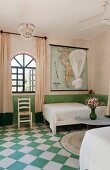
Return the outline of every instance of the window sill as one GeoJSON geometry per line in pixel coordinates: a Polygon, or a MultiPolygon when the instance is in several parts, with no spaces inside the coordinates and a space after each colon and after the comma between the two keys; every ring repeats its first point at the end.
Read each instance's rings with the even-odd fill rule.
{"type": "Polygon", "coordinates": [[[12,93],[12,96],[35,96],[35,93],[12,93]]]}

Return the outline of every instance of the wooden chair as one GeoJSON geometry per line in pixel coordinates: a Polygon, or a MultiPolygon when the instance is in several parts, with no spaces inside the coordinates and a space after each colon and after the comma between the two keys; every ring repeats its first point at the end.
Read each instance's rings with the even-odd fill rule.
{"type": "Polygon", "coordinates": [[[18,98],[18,128],[20,128],[20,124],[23,123],[29,122],[31,129],[32,127],[32,116],[31,107],[30,98],[18,98]]]}

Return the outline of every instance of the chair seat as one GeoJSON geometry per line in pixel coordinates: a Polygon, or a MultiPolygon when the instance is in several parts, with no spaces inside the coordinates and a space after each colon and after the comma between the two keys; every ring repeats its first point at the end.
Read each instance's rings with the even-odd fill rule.
{"type": "Polygon", "coordinates": [[[32,112],[28,111],[24,111],[17,113],[20,114],[22,116],[24,116],[32,114],[32,112]]]}

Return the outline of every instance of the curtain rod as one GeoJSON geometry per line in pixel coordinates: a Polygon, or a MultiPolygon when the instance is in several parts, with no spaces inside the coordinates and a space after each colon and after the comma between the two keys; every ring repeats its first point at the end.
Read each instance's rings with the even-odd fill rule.
{"type": "Polygon", "coordinates": [[[62,45],[50,44],[48,45],[53,46],[64,47],[73,48],[80,49],[89,50],[89,48],[81,47],[68,46],[62,45]]]}
{"type": "MultiPolygon", "coordinates": [[[[9,32],[1,30],[0,33],[4,33],[16,35],[20,35],[20,34],[12,32],[9,32]]],[[[32,37],[43,38],[46,40],[48,38],[46,36],[42,37],[44,36],[34,36],[32,37]]]]}

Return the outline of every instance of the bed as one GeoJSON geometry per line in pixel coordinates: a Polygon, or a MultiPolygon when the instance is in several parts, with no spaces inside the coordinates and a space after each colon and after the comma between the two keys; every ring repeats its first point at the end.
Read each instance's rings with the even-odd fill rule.
{"type": "Polygon", "coordinates": [[[110,127],[102,127],[104,128],[100,128],[89,130],[87,131],[83,139],[80,151],[80,170],[110,170],[110,127]]]}
{"type": "MultiPolygon", "coordinates": [[[[48,104],[44,104],[43,109],[43,115],[46,120],[50,123],[50,127],[53,133],[55,134],[56,132],[56,127],[58,126],[65,125],[78,124],[81,122],[78,122],[75,120],[76,114],[77,116],[82,115],[87,115],[87,117],[90,112],[90,108],[86,105],[81,103],[77,103],[73,102],[75,103],[58,103],[48,104]]],[[[97,115],[104,115],[106,110],[106,106],[100,106],[96,108],[96,111],[97,115]]]]}

